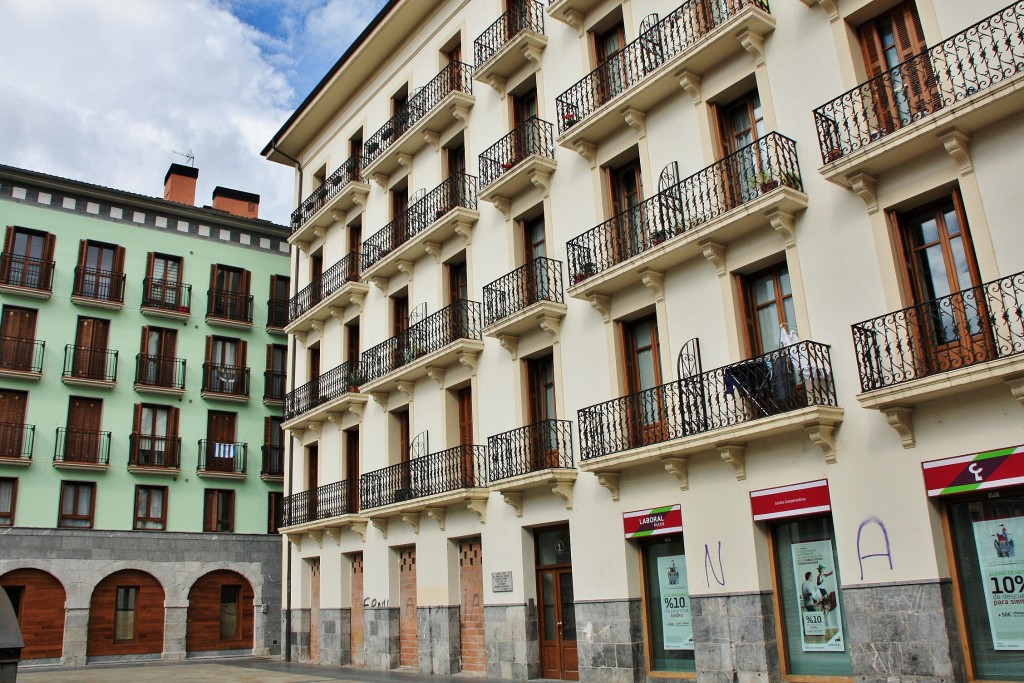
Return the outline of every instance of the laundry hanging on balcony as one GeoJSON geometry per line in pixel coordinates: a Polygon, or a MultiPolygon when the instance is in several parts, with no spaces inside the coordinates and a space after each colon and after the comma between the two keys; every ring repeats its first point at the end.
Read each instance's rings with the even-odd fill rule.
{"type": "Polygon", "coordinates": [[[221,458],[232,459],[236,457],[236,444],[230,443],[214,443],[214,458],[221,458]]]}

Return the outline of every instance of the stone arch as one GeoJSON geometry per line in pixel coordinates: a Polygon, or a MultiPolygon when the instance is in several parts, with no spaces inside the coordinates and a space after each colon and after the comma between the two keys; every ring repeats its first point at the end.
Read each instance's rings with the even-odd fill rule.
{"type": "Polygon", "coordinates": [[[66,594],[65,586],[50,572],[35,568],[18,568],[0,575],[0,586],[7,590],[16,609],[26,645],[21,654],[21,659],[38,659],[61,658],[63,648],[66,594]]]}
{"type": "Polygon", "coordinates": [[[253,593],[253,600],[255,604],[263,604],[265,601],[263,593],[264,585],[263,576],[261,570],[261,565],[226,561],[203,563],[201,567],[193,571],[184,578],[178,586],[181,604],[186,605],[194,584],[202,577],[216,570],[224,570],[236,573],[242,576],[249,584],[253,593]]]}
{"type": "Polygon", "coordinates": [[[109,574],[96,584],[90,601],[87,643],[87,657],[114,656],[132,654],[158,654],[163,652],[165,591],[159,580],[150,573],[136,569],[123,569],[109,574]]]}
{"type": "Polygon", "coordinates": [[[254,637],[254,594],[251,582],[237,571],[226,569],[217,569],[201,575],[189,588],[186,633],[186,652],[198,652],[228,650],[252,650],[254,637]]]}

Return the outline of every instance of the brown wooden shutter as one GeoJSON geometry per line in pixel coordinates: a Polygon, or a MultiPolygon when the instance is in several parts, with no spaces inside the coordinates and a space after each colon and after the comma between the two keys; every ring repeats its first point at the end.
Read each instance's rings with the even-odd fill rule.
{"type": "Polygon", "coordinates": [[[873,78],[883,73],[886,69],[885,65],[882,60],[882,50],[876,24],[872,21],[860,27],[859,32],[860,41],[867,75],[869,78],[873,78]]]}
{"type": "Polygon", "coordinates": [[[7,226],[5,234],[3,250],[6,254],[12,252],[13,247],[14,231],[14,226],[7,226]]]}
{"type": "Polygon", "coordinates": [[[19,425],[24,424],[26,400],[26,393],[14,391],[0,391],[0,423],[19,425]]]}
{"type": "Polygon", "coordinates": [[[240,280],[240,293],[244,295],[250,295],[251,278],[251,274],[249,270],[242,270],[240,280]]]}
{"type": "Polygon", "coordinates": [[[133,423],[132,432],[136,434],[141,433],[142,412],[143,408],[143,404],[136,403],[133,407],[133,423]]]}
{"type": "Polygon", "coordinates": [[[177,331],[173,329],[165,329],[162,333],[161,338],[160,351],[160,355],[165,358],[174,358],[176,354],[176,349],[177,331]]]}
{"type": "Polygon", "coordinates": [[[209,363],[212,362],[213,336],[211,335],[206,335],[205,354],[205,362],[209,363]]]}
{"type": "Polygon", "coordinates": [[[179,425],[180,409],[176,407],[169,407],[166,430],[168,438],[178,437],[179,432],[179,425]]]}
{"type": "Polygon", "coordinates": [[[529,417],[530,423],[535,423],[545,418],[541,413],[540,408],[539,390],[540,360],[526,360],[526,367],[529,417]]]}
{"type": "Polygon", "coordinates": [[[264,445],[270,446],[271,442],[272,419],[269,415],[264,418],[264,437],[263,441],[264,445]]]}
{"type": "Polygon", "coordinates": [[[237,363],[238,367],[247,367],[247,343],[244,339],[237,342],[237,363]]]}
{"type": "Polygon", "coordinates": [[[87,244],[88,244],[86,240],[80,240],[78,260],[78,265],[84,267],[86,263],[86,256],[87,244]]]}
{"type": "Polygon", "coordinates": [[[217,287],[217,281],[219,270],[219,265],[213,264],[210,271],[210,284],[209,288],[214,291],[217,287]]]}
{"type": "Polygon", "coordinates": [[[622,345],[623,367],[625,378],[625,385],[626,393],[632,393],[636,391],[639,385],[637,376],[636,355],[636,349],[632,327],[627,322],[620,324],[620,333],[622,345]]]}
{"type": "Polygon", "coordinates": [[[738,304],[741,310],[744,322],[744,330],[745,343],[748,356],[754,356],[758,346],[757,336],[755,335],[756,328],[755,314],[753,302],[751,297],[746,279],[740,275],[735,275],[735,285],[737,294],[738,304]]]}
{"type": "Polygon", "coordinates": [[[270,275],[270,287],[268,299],[273,301],[277,299],[277,289],[278,275],[270,275]]]}
{"type": "Polygon", "coordinates": [[[926,49],[926,45],[920,19],[914,2],[910,0],[893,9],[891,15],[898,53],[898,58],[901,63],[926,49]]]}
{"type": "Polygon", "coordinates": [[[125,247],[121,246],[117,246],[115,249],[113,269],[115,273],[123,273],[124,271],[125,256],[126,252],[125,247]]]}
{"type": "MultiPolygon", "coordinates": [[[[155,256],[155,252],[148,252],[147,256],[146,271],[146,278],[153,278],[155,256]]],[[[166,273],[165,278],[166,280],[166,273]]]]}
{"type": "Polygon", "coordinates": [[[215,517],[216,511],[215,501],[217,493],[213,490],[206,490],[204,493],[204,510],[203,519],[204,517],[203,531],[214,531],[216,528],[216,521],[215,517]]]}
{"type": "MultiPolygon", "coordinates": [[[[273,345],[266,345],[266,370],[273,370],[273,345]]],[[[271,379],[267,381],[272,381],[271,379]]]]}
{"type": "Polygon", "coordinates": [[[148,341],[149,327],[144,325],[141,329],[140,353],[144,355],[148,355],[148,341]]]}

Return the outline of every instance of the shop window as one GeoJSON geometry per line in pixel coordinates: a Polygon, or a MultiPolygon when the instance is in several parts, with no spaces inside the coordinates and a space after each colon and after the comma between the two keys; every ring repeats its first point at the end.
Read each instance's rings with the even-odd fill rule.
{"type": "Polygon", "coordinates": [[[13,478],[0,478],[0,527],[5,526],[13,526],[14,520],[16,501],[17,483],[17,479],[13,478]]]}
{"type": "Polygon", "coordinates": [[[136,486],[134,522],[134,530],[164,530],[166,526],[167,504],[167,488],[154,486],[136,486]]]}
{"type": "Polygon", "coordinates": [[[117,586],[116,591],[115,616],[114,623],[114,642],[126,642],[135,640],[135,627],[136,605],[139,587],[135,586],[117,586]]]}
{"type": "Polygon", "coordinates": [[[781,611],[780,620],[783,632],[780,636],[785,673],[795,675],[834,676],[851,676],[852,668],[848,640],[849,631],[845,617],[832,521],[830,517],[814,517],[779,523],[772,527],[777,603],[781,611]]]}
{"type": "Polygon", "coordinates": [[[58,524],[59,528],[92,528],[93,522],[95,491],[95,484],[88,482],[79,482],[67,481],[62,484],[58,524]]]}
{"type": "Polygon", "coordinates": [[[222,585],[220,589],[220,639],[227,639],[237,638],[239,634],[239,613],[241,586],[237,585],[222,585]]]}
{"type": "Polygon", "coordinates": [[[695,672],[693,633],[684,544],[682,536],[672,535],[656,537],[646,541],[640,545],[644,588],[644,604],[648,666],[651,672],[695,672]]]}

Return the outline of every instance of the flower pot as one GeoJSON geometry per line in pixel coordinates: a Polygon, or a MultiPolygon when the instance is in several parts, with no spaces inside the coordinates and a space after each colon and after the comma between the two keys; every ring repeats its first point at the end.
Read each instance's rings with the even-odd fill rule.
{"type": "Polygon", "coordinates": [[[347,388],[348,393],[359,393],[359,386],[357,385],[349,385],[347,388]]]}
{"type": "Polygon", "coordinates": [[[760,183],[760,192],[763,194],[775,189],[779,186],[779,182],[776,180],[771,180],[769,181],[764,181],[760,183]]]}

